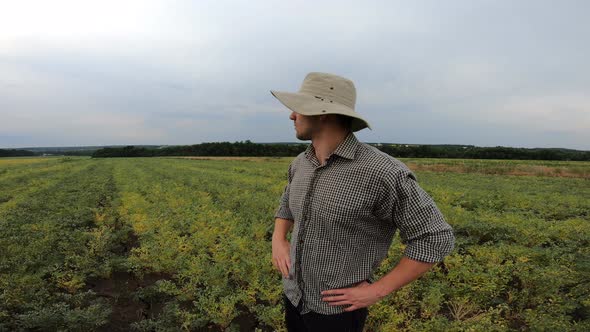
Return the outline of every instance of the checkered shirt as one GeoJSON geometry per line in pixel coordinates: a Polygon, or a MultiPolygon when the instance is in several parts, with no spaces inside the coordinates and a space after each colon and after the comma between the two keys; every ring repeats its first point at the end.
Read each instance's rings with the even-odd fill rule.
{"type": "Polygon", "coordinates": [[[312,145],[294,159],[289,167],[287,184],[281,198],[275,217],[294,221],[290,248],[291,264],[289,278],[283,277],[284,293],[294,306],[300,306],[302,314],[312,311],[322,314],[335,314],[344,312],[345,306],[331,306],[321,300],[321,291],[331,289],[350,287],[364,280],[372,282],[374,273],[387,254],[395,232],[399,229],[402,243],[406,244],[404,255],[412,259],[425,262],[439,262],[453,250],[455,237],[452,230],[430,196],[417,184],[415,175],[400,161],[367,144],[359,142],[351,132],[330,156],[324,165],[320,165],[312,145]]]}

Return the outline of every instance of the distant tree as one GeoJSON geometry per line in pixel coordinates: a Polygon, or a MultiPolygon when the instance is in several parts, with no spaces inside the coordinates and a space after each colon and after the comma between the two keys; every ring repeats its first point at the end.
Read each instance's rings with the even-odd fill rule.
{"type": "Polygon", "coordinates": [[[28,156],[32,156],[41,155],[38,153],[36,153],[32,151],[27,150],[15,149],[0,149],[0,157],[9,157],[28,156]]]}

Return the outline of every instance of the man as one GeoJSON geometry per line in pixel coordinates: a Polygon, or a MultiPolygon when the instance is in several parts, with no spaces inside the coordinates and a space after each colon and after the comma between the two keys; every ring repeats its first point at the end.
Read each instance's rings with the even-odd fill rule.
{"type": "Polygon", "coordinates": [[[298,93],[270,91],[274,96],[291,110],[290,118],[294,123],[297,139],[312,140],[306,151],[297,156],[289,166],[288,181],[275,216],[275,227],[272,240],[273,265],[283,274],[286,325],[289,331],[362,331],[368,311],[367,307],[417,278],[451,252],[454,246],[453,232],[429,195],[418,186],[415,176],[403,163],[371,146],[358,141],[352,133],[370,126],[355,110],[356,90],[351,80],[331,74],[311,73],[306,76],[298,93]],[[373,274],[387,254],[393,237],[398,228],[405,247],[404,256],[396,266],[380,280],[372,281],[373,274]],[[290,243],[286,235],[292,230],[290,243]]]}

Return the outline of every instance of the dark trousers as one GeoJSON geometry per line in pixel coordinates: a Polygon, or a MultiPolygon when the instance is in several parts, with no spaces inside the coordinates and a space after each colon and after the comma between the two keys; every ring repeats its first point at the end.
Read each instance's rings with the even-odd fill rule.
{"type": "Polygon", "coordinates": [[[344,312],[340,314],[331,315],[327,315],[311,312],[301,315],[299,311],[290,301],[287,297],[283,295],[285,306],[285,318],[288,332],[322,332],[337,331],[342,332],[346,331],[355,332],[362,332],[368,312],[368,308],[363,308],[348,312],[344,312]]]}

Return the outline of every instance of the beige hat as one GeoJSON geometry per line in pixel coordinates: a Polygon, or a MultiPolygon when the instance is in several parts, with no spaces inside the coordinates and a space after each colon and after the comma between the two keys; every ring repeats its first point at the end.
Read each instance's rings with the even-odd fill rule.
{"type": "Polygon", "coordinates": [[[312,72],[306,76],[298,93],[282,92],[271,90],[272,95],[275,97],[288,108],[297,113],[305,115],[340,114],[353,118],[352,125],[352,131],[357,131],[367,127],[371,129],[367,121],[355,112],[356,92],[355,86],[351,80],[335,75],[326,73],[312,72]]]}

